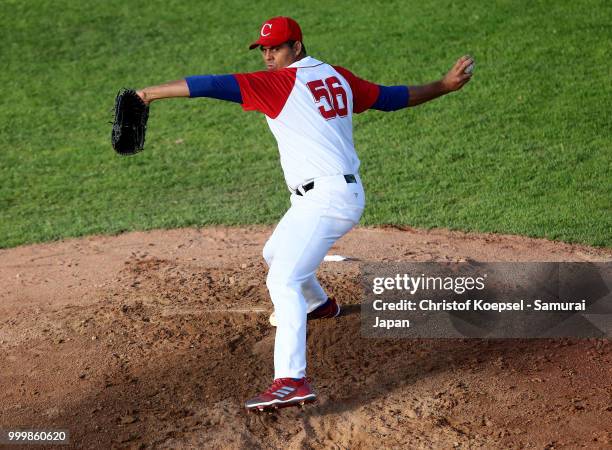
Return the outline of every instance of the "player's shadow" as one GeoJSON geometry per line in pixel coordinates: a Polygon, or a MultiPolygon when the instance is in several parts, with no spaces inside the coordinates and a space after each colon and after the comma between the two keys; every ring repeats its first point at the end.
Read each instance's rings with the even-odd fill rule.
{"type": "Polygon", "coordinates": [[[361,305],[344,305],[341,310],[340,317],[345,316],[349,316],[362,313],[361,312],[361,305]]]}

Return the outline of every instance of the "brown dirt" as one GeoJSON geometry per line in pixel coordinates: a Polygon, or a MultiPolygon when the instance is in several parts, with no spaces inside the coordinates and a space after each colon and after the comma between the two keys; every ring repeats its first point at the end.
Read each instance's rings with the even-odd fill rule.
{"type": "MultiPolygon", "coordinates": [[[[323,263],[319,273],[323,285],[346,307],[341,318],[309,324],[308,365],[320,402],[303,410],[287,409],[275,414],[245,414],[243,401],[271,383],[274,330],[266,322],[271,307],[265,287],[265,269],[260,253],[271,228],[216,228],[128,233],[114,237],[96,237],[0,250],[0,428],[62,428],[70,430],[72,446],[82,448],[352,448],[610,448],[612,441],[612,347],[609,340],[449,340],[367,339],[360,337],[359,312],[358,261],[323,263]]],[[[387,228],[358,228],[336,244],[332,251],[362,261],[610,261],[612,251],[520,237],[387,228]]]]}

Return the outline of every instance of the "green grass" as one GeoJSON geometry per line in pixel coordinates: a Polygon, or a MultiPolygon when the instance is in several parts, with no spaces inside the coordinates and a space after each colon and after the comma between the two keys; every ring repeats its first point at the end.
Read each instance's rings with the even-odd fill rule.
{"type": "Polygon", "coordinates": [[[94,233],[116,233],[128,230],[224,224],[275,223],[288,206],[288,192],[283,183],[275,142],[260,114],[243,112],[238,105],[208,99],[164,101],[152,105],[146,151],[132,158],[116,157],[109,144],[111,110],[117,90],[124,86],[140,87],[193,74],[262,70],[259,54],[245,50],[265,17],[290,14],[301,23],[309,53],[381,84],[420,84],[440,77],[464,52],[476,56],[475,78],[462,91],[417,108],[391,113],[371,111],[355,117],[355,135],[368,202],[362,224],[392,224],[518,234],[608,247],[612,245],[611,171],[612,51],[612,3],[604,1],[504,1],[494,2],[418,1],[389,1],[377,6],[367,1],[339,2],[315,1],[222,2],[142,1],[3,1],[0,5],[3,34],[0,109],[0,248],[94,233]]]}

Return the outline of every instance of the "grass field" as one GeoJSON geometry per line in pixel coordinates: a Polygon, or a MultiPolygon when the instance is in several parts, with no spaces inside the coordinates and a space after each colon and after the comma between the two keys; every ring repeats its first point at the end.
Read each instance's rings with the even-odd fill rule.
{"type": "Polygon", "coordinates": [[[372,2],[280,1],[252,2],[116,1],[2,1],[0,7],[3,25],[0,125],[0,247],[96,233],[117,233],[127,230],[227,224],[275,223],[288,206],[288,191],[284,185],[275,144],[262,115],[243,112],[238,105],[208,99],[164,101],[152,105],[146,151],[132,158],[118,158],[109,145],[111,110],[117,90],[124,86],[140,87],[193,74],[262,70],[259,53],[246,51],[261,22],[272,15],[291,15],[301,23],[310,55],[346,67],[363,77],[382,84],[420,84],[440,77],[464,52],[475,56],[477,64],[473,81],[460,92],[423,106],[394,113],[371,111],[355,117],[355,135],[368,202],[362,224],[392,224],[518,234],[603,246],[612,246],[612,70],[612,3],[603,1],[390,1],[374,6],[372,2]]]}

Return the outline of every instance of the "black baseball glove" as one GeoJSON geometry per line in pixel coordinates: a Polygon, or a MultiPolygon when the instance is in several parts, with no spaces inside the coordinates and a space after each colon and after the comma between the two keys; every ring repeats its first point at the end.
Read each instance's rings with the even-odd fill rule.
{"type": "Polygon", "coordinates": [[[135,90],[123,88],[118,93],[115,102],[114,118],[111,139],[112,145],[115,151],[121,155],[133,155],[143,150],[144,146],[146,129],[149,112],[149,107],[137,94],[135,90]]]}

